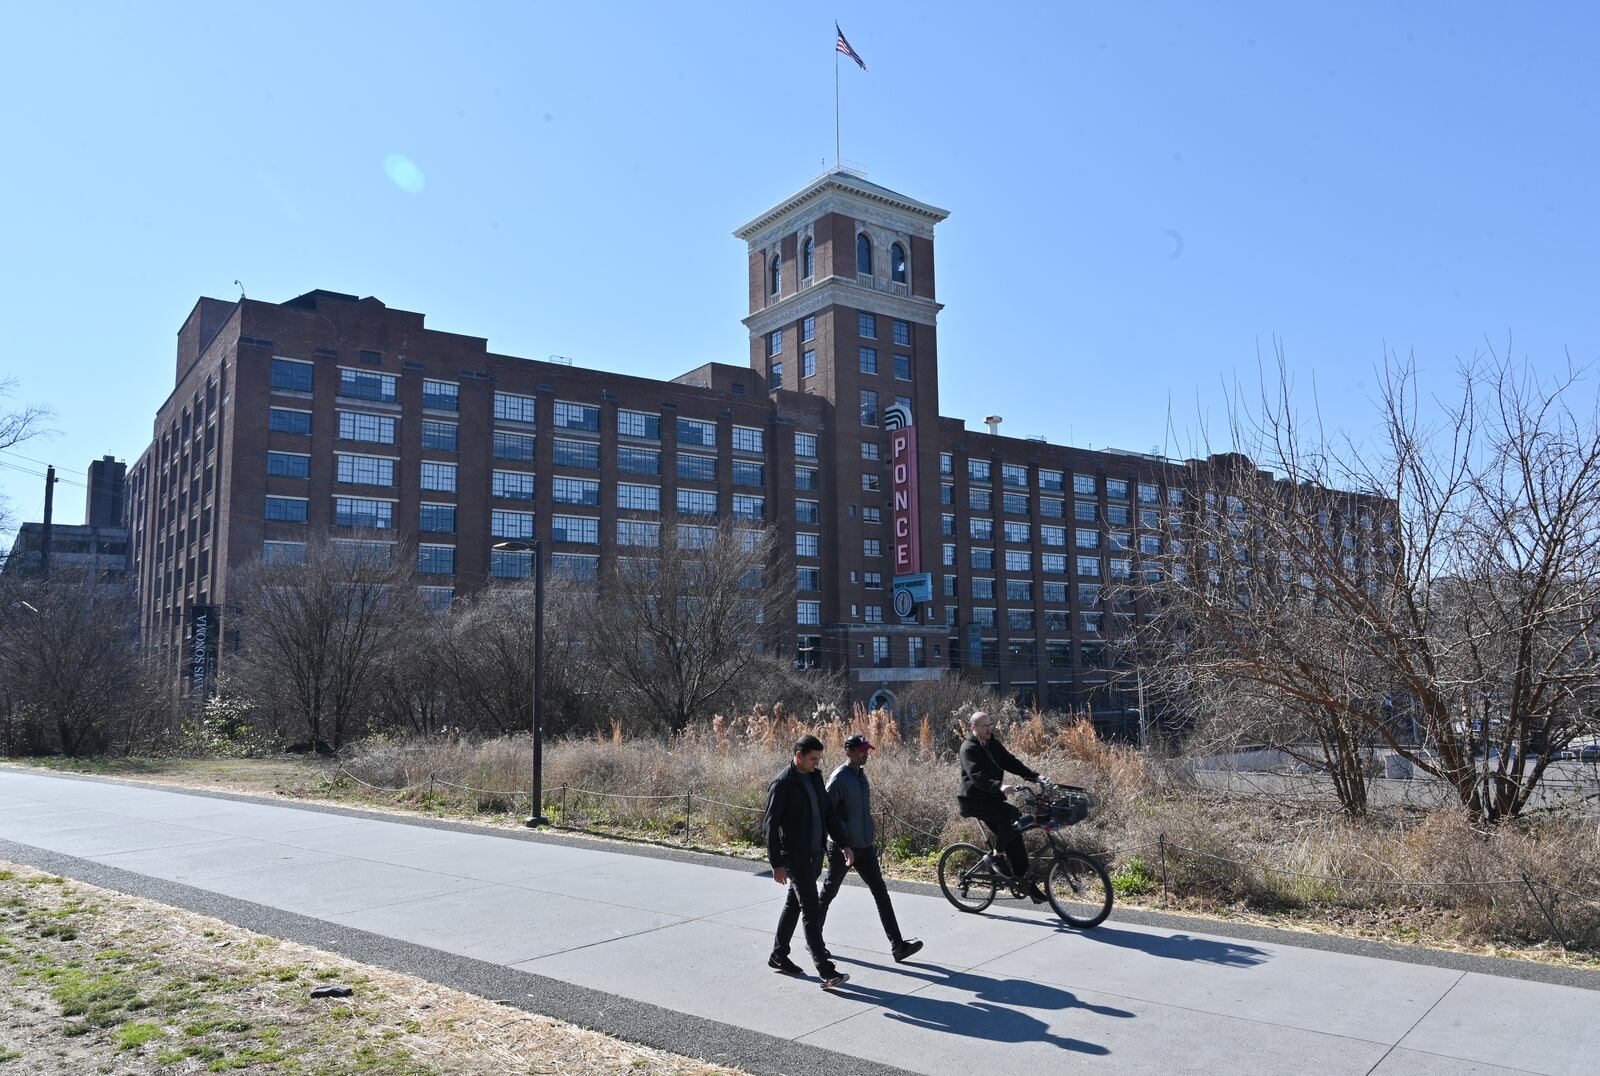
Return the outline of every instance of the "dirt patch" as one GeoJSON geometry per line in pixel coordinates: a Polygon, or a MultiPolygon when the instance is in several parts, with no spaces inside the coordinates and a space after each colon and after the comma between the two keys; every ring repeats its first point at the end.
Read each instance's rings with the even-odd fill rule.
{"type": "Polygon", "coordinates": [[[294,1073],[306,1076],[553,1073],[594,1076],[627,1072],[683,1076],[739,1076],[737,1071],[654,1050],[297,944],[261,936],[210,918],[0,861],[0,1074],[171,1074],[205,1072],[294,1073]],[[332,984],[351,987],[350,997],[311,999],[311,990],[332,984]]]}

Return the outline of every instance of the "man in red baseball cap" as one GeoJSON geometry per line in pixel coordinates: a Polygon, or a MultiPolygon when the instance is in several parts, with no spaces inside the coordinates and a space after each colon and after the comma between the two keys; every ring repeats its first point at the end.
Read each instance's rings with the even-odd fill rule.
{"type": "MultiPolygon", "coordinates": [[[[894,959],[901,963],[922,949],[923,942],[902,936],[882,874],[875,845],[876,830],[871,813],[871,788],[864,769],[869,753],[875,748],[864,735],[856,734],[844,739],[847,761],[832,773],[826,787],[834,812],[841,820],[853,855],[854,867],[873,895],[894,959]]],[[[824,918],[850,867],[843,850],[830,837],[828,864],[822,883],[820,902],[824,918]]]]}

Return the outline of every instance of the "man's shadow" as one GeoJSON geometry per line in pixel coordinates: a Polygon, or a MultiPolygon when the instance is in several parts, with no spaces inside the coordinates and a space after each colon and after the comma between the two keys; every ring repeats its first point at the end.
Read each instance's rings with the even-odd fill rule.
{"type": "Polygon", "coordinates": [[[1105,1055],[1110,1052],[1105,1046],[1053,1034],[1046,1023],[1011,1006],[1052,1010],[1081,1009],[1096,1015],[1131,1019],[1135,1014],[1125,1010],[1083,1002],[1067,990],[1030,980],[993,978],[968,971],[953,971],[929,964],[888,966],[840,956],[837,961],[892,972],[973,995],[970,1002],[949,1001],[918,994],[893,993],[848,982],[835,991],[841,995],[859,997],[887,1010],[885,1016],[910,1026],[1002,1043],[1041,1042],[1080,1054],[1105,1055]]]}

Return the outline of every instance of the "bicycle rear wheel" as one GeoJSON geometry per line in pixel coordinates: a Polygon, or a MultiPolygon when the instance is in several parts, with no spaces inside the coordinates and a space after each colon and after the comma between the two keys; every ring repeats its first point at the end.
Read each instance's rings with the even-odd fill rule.
{"type": "Polygon", "coordinates": [[[986,851],[972,844],[958,843],[946,848],[940,858],[937,870],[940,887],[947,899],[960,910],[971,913],[981,912],[993,902],[996,892],[996,879],[984,863],[986,851]]]}
{"type": "Polygon", "coordinates": [[[1060,918],[1075,929],[1089,929],[1103,922],[1109,914],[1113,904],[1113,890],[1107,870],[1097,860],[1078,852],[1070,851],[1059,854],[1052,865],[1047,880],[1046,892],[1052,907],[1060,918]]]}

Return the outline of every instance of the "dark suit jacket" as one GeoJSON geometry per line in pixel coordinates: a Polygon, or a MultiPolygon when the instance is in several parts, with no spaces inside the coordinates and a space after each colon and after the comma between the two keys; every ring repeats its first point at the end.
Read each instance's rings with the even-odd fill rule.
{"type": "Polygon", "coordinates": [[[848,836],[841,821],[834,812],[820,771],[803,776],[791,763],[769,783],[764,821],[769,863],[774,869],[792,867],[796,859],[808,859],[816,843],[812,830],[811,804],[802,781],[812,781],[825,831],[824,837],[831,836],[840,846],[848,846],[848,836]]]}
{"type": "Polygon", "coordinates": [[[1002,789],[1004,774],[1008,772],[1035,782],[1039,780],[1039,774],[1015,758],[993,734],[986,745],[974,735],[968,735],[960,748],[961,778],[958,799],[964,809],[1004,803],[1002,789]]]}

